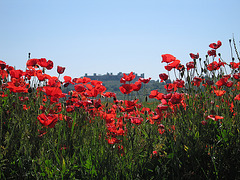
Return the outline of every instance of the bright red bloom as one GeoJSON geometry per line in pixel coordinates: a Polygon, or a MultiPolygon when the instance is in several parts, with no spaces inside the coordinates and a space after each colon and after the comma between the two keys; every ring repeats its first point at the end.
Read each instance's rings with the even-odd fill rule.
{"type": "Polygon", "coordinates": [[[224,117],[216,115],[210,115],[205,118],[207,121],[207,119],[211,119],[215,121],[218,121],[220,119],[224,119],[224,117]]]}
{"type": "Polygon", "coordinates": [[[214,90],[214,92],[217,96],[221,96],[225,94],[227,92],[224,90],[214,90]]]}
{"type": "Polygon", "coordinates": [[[186,65],[188,71],[189,70],[196,67],[195,66],[195,65],[193,61],[190,61],[192,62],[188,62],[186,65]]]}
{"type": "Polygon", "coordinates": [[[226,77],[222,77],[220,80],[215,83],[218,87],[220,87],[227,84],[227,82],[229,78],[228,76],[224,76],[226,77]]]}
{"type": "Polygon", "coordinates": [[[7,78],[8,74],[6,70],[0,70],[0,76],[2,79],[7,78]]]}
{"type": "Polygon", "coordinates": [[[236,69],[239,68],[240,62],[239,63],[231,62],[230,63],[232,69],[236,69]]]}
{"type": "Polygon", "coordinates": [[[233,81],[227,81],[225,85],[225,86],[230,87],[234,86],[233,85],[233,81]]]}
{"type": "Polygon", "coordinates": [[[169,102],[173,103],[171,104],[176,104],[180,103],[183,99],[183,94],[181,93],[174,92],[176,93],[172,94],[171,99],[170,97],[169,102]]]}
{"type": "Polygon", "coordinates": [[[169,92],[176,91],[177,89],[177,88],[176,84],[170,83],[165,85],[164,86],[164,87],[168,93],[169,92]]]}
{"type": "Polygon", "coordinates": [[[180,63],[180,60],[176,60],[166,66],[165,67],[166,70],[170,71],[174,68],[177,68],[180,63]]]}
{"type": "Polygon", "coordinates": [[[35,58],[33,59],[29,59],[26,64],[28,69],[32,69],[37,67],[38,61],[39,60],[35,58]]]}
{"type": "Polygon", "coordinates": [[[235,96],[234,100],[240,100],[240,94],[236,95],[238,96],[235,96]]]}
{"type": "Polygon", "coordinates": [[[143,78],[139,78],[140,81],[146,84],[150,82],[149,81],[151,80],[151,78],[145,79],[143,78]]]}
{"type": "Polygon", "coordinates": [[[207,69],[210,71],[214,70],[218,70],[220,68],[219,64],[215,61],[213,61],[213,62],[208,65],[207,64],[207,69]]]}
{"type": "Polygon", "coordinates": [[[6,66],[6,63],[5,62],[0,60],[0,66],[1,70],[4,70],[6,66]]]}
{"type": "Polygon", "coordinates": [[[15,78],[18,79],[23,76],[23,71],[21,70],[11,70],[10,73],[11,78],[15,78]]]}
{"type": "Polygon", "coordinates": [[[59,87],[55,87],[45,86],[43,88],[43,92],[47,93],[46,94],[46,95],[58,98],[65,97],[65,96],[62,92],[62,91],[59,87]]]}
{"type": "Polygon", "coordinates": [[[193,80],[194,86],[195,86],[199,87],[201,82],[202,82],[202,78],[196,77],[195,76],[193,80]]]}
{"type": "Polygon", "coordinates": [[[143,122],[143,118],[135,117],[131,117],[133,118],[129,118],[131,119],[131,123],[138,125],[139,125],[143,122]]]}
{"type": "Polygon", "coordinates": [[[176,57],[172,56],[174,55],[168,54],[163,54],[162,57],[162,64],[164,62],[168,63],[172,62],[176,60],[176,57]]]}
{"type": "Polygon", "coordinates": [[[161,79],[161,82],[166,81],[168,79],[168,75],[164,73],[160,73],[162,74],[159,74],[159,78],[161,79]]]}
{"type": "Polygon", "coordinates": [[[77,84],[79,85],[75,85],[74,87],[77,92],[83,92],[87,89],[81,84],[77,84]]]}
{"type": "Polygon", "coordinates": [[[109,141],[108,142],[108,144],[112,144],[119,143],[121,141],[117,139],[118,138],[112,137],[105,140],[109,141]]]}
{"type": "Polygon", "coordinates": [[[141,82],[142,81],[136,81],[133,85],[132,83],[132,87],[133,91],[139,91],[140,90],[142,85],[141,82]]]}
{"type": "Polygon", "coordinates": [[[59,74],[63,74],[65,70],[65,67],[57,66],[57,71],[59,74]]]}
{"type": "Polygon", "coordinates": [[[53,63],[50,59],[49,61],[48,59],[46,69],[49,70],[51,70],[53,67],[53,63]]]}
{"type": "Polygon", "coordinates": [[[37,117],[37,118],[42,125],[47,126],[50,128],[53,128],[57,122],[58,120],[58,115],[56,114],[50,114],[46,115],[43,113],[41,114],[37,117]]]}
{"type": "Polygon", "coordinates": [[[180,80],[178,79],[174,81],[173,84],[176,84],[176,87],[178,88],[182,88],[186,85],[185,84],[184,80],[180,80]]]}
{"type": "Polygon", "coordinates": [[[165,128],[163,124],[161,124],[158,126],[158,130],[160,134],[163,134],[165,132],[165,128]]]}
{"type": "Polygon", "coordinates": [[[180,71],[184,69],[185,69],[184,65],[181,64],[180,63],[176,69],[180,71]]]}
{"type": "Polygon", "coordinates": [[[210,48],[217,49],[222,45],[221,41],[217,41],[217,43],[211,43],[209,46],[210,48]]]}
{"type": "Polygon", "coordinates": [[[152,90],[149,96],[149,98],[155,98],[158,94],[159,93],[158,90],[152,90]]]}
{"type": "Polygon", "coordinates": [[[102,85],[102,81],[94,80],[92,80],[91,83],[93,86],[102,85]]]}
{"type": "Polygon", "coordinates": [[[121,83],[125,83],[127,81],[131,81],[137,76],[132,73],[134,72],[131,72],[131,73],[127,75],[124,73],[123,72],[123,76],[120,81],[121,83]]]}
{"type": "Polygon", "coordinates": [[[199,57],[199,53],[196,54],[190,53],[190,57],[193,59],[198,59],[199,57]]]}
{"type": "Polygon", "coordinates": [[[232,75],[234,76],[233,77],[237,80],[240,78],[240,73],[236,73],[232,75]]]}
{"type": "Polygon", "coordinates": [[[72,78],[69,76],[64,76],[64,82],[62,83],[68,83],[75,84],[72,82],[72,78]]]}
{"type": "Polygon", "coordinates": [[[119,87],[120,91],[124,94],[128,94],[132,92],[133,91],[132,84],[123,84],[123,85],[119,87]]]}
{"type": "Polygon", "coordinates": [[[216,57],[216,50],[212,49],[214,50],[210,50],[207,52],[209,56],[213,56],[216,57]]]}

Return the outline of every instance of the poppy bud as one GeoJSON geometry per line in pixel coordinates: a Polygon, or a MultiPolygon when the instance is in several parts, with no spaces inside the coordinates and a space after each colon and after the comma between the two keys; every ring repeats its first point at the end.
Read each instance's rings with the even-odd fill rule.
{"type": "Polygon", "coordinates": [[[32,93],[32,88],[30,88],[32,87],[28,88],[28,93],[32,93]]]}

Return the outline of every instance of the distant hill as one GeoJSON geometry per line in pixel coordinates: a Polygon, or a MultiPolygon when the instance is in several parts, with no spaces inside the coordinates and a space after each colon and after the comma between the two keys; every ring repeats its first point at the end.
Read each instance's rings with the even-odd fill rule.
{"type": "MultiPolygon", "coordinates": [[[[155,81],[156,80],[150,80],[150,82],[146,84],[142,83],[142,87],[141,88],[138,92],[133,92],[129,94],[131,95],[125,95],[120,92],[119,87],[123,84],[119,82],[121,81],[119,80],[123,77],[123,73],[120,72],[116,75],[114,75],[110,73],[108,73],[104,75],[98,75],[94,74],[93,76],[88,76],[90,75],[85,74],[85,77],[87,77],[91,79],[92,80],[97,80],[102,81],[104,86],[107,88],[106,92],[111,92],[116,93],[117,97],[117,99],[124,99],[129,98],[134,99],[135,97],[139,98],[139,96],[142,98],[144,98],[149,95],[152,90],[156,90],[156,88],[159,92],[166,93],[164,86],[166,83],[167,82],[160,83],[159,80],[155,81]]],[[[67,87],[63,87],[62,90],[64,93],[68,93],[68,91],[74,90],[74,85],[71,85],[71,84],[67,87]]],[[[144,74],[141,74],[139,77],[138,75],[134,73],[136,76],[134,80],[130,82],[132,83],[136,82],[140,77],[144,78],[144,74]]],[[[171,81],[167,81],[168,84],[171,81]]]]}

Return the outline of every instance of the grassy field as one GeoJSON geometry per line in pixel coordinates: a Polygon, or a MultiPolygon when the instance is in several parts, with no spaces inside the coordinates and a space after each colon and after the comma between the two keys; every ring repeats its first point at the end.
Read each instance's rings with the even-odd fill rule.
{"type": "Polygon", "coordinates": [[[64,72],[64,68],[59,66],[57,71],[58,77],[48,75],[45,70],[51,70],[54,62],[44,59],[29,59],[26,64],[27,71],[16,69],[0,60],[1,89],[0,106],[0,179],[143,179],[240,179],[240,139],[239,135],[240,117],[239,113],[240,87],[239,58],[226,63],[217,52],[221,42],[209,44],[210,50],[204,61],[196,54],[189,54],[193,60],[184,65],[172,55],[168,54],[162,55],[162,61],[165,65],[166,73],[160,73],[160,81],[166,82],[169,78],[167,71],[174,71],[175,76],[171,82],[165,83],[165,91],[158,89],[150,90],[143,87],[150,83],[148,79],[140,79],[136,81],[131,73],[124,75],[118,87],[124,98],[119,98],[115,93],[107,91],[102,82],[85,78],[72,78],[64,75],[64,82],[60,82],[59,78],[64,72]],[[75,88],[67,94],[62,92],[70,83],[75,88]]]}

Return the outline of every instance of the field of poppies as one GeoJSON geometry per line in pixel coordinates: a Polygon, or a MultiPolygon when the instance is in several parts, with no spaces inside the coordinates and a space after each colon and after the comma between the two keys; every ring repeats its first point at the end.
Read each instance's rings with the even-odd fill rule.
{"type": "Polygon", "coordinates": [[[37,58],[27,59],[26,70],[16,69],[5,61],[0,61],[0,159],[0,179],[139,179],[240,179],[240,139],[239,135],[240,125],[239,101],[240,97],[240,60],[234,39],[230,39],[231,57],[229,62],[222,59],[219,49],[222,45],[221,40],[209,45],[210,49],[204,57],[200,59],[199,54],[190,53],[190,62],[184,64],[171,54],[163,54],[161,61],[165,67],[166,71],[159,74],[160,81],[165,83],[165,92],[161,92],[157,89],[150,92],[145,92],[145,97],[138,97],[138,91],[144,91],[142,86],[149,82],[151,78],[146,79],[142,78],[133,83],[135,76],[132,72],[123,75],[119,89],[125,95],[123,99],[118,99],[115,93],[108,92],[101,81],[93,80],[85,77],[81,78],[63,77],[64,81],[60,82],[60,77],[65,72],[65,67],[57,66],[56,76],[51,76],[46,73],[54,67],[53,62],[44,58],[36,59],[37,58]],[[74,84],[74,90],[66,94],[61,91],[70,84],[74,84]],[[170,77],[171,73],[175,77],[170,77]]]}

